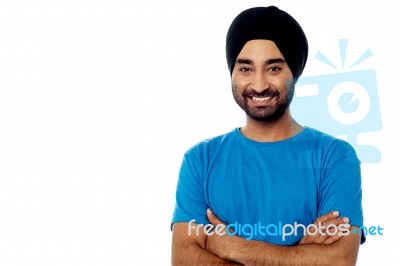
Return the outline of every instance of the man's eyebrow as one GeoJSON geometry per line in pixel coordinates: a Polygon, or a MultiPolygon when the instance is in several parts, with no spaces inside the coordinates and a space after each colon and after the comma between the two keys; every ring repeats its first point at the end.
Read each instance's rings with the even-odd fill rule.
{"type": "MultiPolygon", "coordinates": [[[[285,63],[286,61],[282,58],[273,58],[266,60],[265,64],[268,65],[276,63],[285,63]]],[[[242,58],[238,58],[236,61],[237,64],[244,64],[253,65],[253,61],[250,59],[242,58]]]]}
{"type": "Polygon", "coordinates": [[[273,58],[266,61],[267,66],[268,65],[276,63],[285,63],[286,61],[282,58],[273,58]]]}
{"type": "Polygon", "coordinates": [[[238,58],[236,61],[237,64],[245,64],[252,65],[253,63],[253,61],[249,59],[238,58]]]}

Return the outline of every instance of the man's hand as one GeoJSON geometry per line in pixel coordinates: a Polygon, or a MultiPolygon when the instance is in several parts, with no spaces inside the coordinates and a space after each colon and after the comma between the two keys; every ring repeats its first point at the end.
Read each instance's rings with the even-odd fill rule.
{"type": "Polygon", "coordinates": [[[206,243],[206,250],[213,253],[218,256],[224,259],[229,259],[230,257],[229,250],[230,252],[230,244],[232,244],[232,241],[239,240],[234,238],[240,238],[237,236],[233,236],[226,233],[226,224],[219,219],[210,209],[207,209],[207,217],[210,223],[214,225],[214,234],[207,236],[206,243]]]}
{"type": "Polygon", "coordinates": [[[298,244],[331,244],[341,239],[343,235],[341,229],[345,229],[349,230],[350,228],[349,219],[346,217],[339,217],[339,212],[334,211],[317,218],[314,223],[319,229],[321,225],[323,229],[329,226],[329,233],[324,229],[317,230],[312,226],[309,231],[310,231],[311,235],[307,234],[302,238],[298,244]],[[338,230],[336,234],[332,234],[336,231],[334,230],[338,230]]]}

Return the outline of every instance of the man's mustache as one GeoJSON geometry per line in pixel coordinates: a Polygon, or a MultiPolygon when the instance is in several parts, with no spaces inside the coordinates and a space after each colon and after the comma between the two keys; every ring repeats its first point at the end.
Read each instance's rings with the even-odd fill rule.
{"type": "Polygon", "coordinates": [[[271,97],[271,98],[275,96],[279,96],[279,92],[277,90],[268,88],[270,89],[268,89],[265,90],[260,93],[254,90],[253,89],[244,91],[243,94],[244,97],[271,97]]]}

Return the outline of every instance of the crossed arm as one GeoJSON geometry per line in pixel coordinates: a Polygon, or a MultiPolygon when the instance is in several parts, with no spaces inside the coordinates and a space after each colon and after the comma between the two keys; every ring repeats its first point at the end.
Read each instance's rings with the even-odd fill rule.
{"type": "MultiPolygon", "coordinates": [[[[333,236],[317,234],[313,236],[307,235],[302,238],[298,245],[292,246],[279,246],[260,241],[252,240],[247,240],[243,238],[226,234],[222,236],[215,234],[208,236],[200,231],[199,235],[194,234],[188,235],[188,223],[175,223],[173,227],[172,260],[172,265],[190,265],[194,263],[197,265],[301,265],[338,265],[340,266],[355,265],[357,259],[360,237],[356,234],[350,234],[346,236],[342,236],[339,234],[333,236]]],[[[345,218],[339,218],[337,213],[329,213],[318,218],[313,224],[323,223],[322,225],[334,224],[336,225],[349,223],[345,218]]],[[[210,222],[215,226],[219,224],[224,224],[212,213],[208,211],[207,215],[210,222]]]]}
{"type": "Polygon", "coordinates": [[[188,223],[176,223],[173,225],[172,236],[172,266],[197,265],[241,265],[233,261],[226,259],[221,258],[217,255],[207,250],[206,249],[206,243],[207,237],[203,231],[198,235],[194,234],[188,235],[188,223]]]}

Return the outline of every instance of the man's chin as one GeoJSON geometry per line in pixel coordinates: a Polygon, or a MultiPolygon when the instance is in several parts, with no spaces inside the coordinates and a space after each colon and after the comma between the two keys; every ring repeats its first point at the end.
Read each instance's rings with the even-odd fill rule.
{"type": "Polygon", "coordinates": [[[259,112],[250,110],[246,110],[246,113],[248,117],[255,121],[259,122],[268,123],[275,122],[281,119],[285,112],[286,111],[280,112],[277,110],[272,110],[268,112],[259,112]]]}
{"type": "Polygon", "coordinates": [[[269,116],[256,116],[251,114],[251,115],[248,114],[247,116],[253,120],[259,122],[266,123],[270,123],[278,121],[282,116],[283,115],[277,116],[273,116],[275,115],[269,116]]]}

